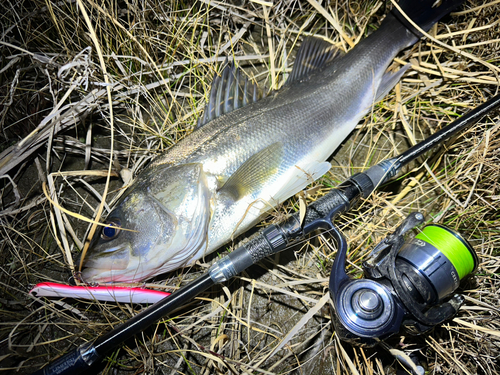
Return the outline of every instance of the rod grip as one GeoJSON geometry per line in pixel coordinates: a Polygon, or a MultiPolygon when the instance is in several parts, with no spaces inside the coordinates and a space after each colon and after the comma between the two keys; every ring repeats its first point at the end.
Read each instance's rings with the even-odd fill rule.
{"type": "Polygon", "coordinates": [[[305,216],[302,223],[300,219],[300,212],[297,212],[287,218],[284,222],[275,225],[271,225],[245,245],[245,249],[250,255],[254,264],[264,258],[279,252],[288,246],[290,242],[300,237],[321,226],[324,220],[329,220],[334,212],[341,212],[348,208],[350,203],[342,189],[334,189],[308,206],[305,216]]]}
{"type": "MultiPolygon", "coordinates": [[[[345,211],[353,204],[345,193],[343,185],[347,183],[351,184],[349,180],[338,188],[330,190],[327,194],[309,205],[307,209],[303,224],[305,228],[321,219],[332,219],[335,214],[345,211]]],[[[352,196],[359,196],[359,190],[354,185],[345,187],[353,192],[352,196]]],[[[310,230],[306,230],[307,234],[310,230]]],[[[296,216],[299,216],[297,212],[296,216]]]]}
{"type": "Polygon", "coordinates": [[[101,358],[91,343],[87,343],[64,355],[48,365],[32,374],[33,375],[76,375],[90,369],[90,368],[95,362],[101,358]]]}

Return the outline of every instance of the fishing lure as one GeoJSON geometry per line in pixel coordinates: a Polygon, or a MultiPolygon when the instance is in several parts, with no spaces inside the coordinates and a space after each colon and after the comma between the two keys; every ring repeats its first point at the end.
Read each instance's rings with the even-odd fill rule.
{"type": "Polygon", "coordinates": [[[31,289],[29,293],[38,297],[44,297],[75,298],[91,300],[126,303],[145,304],[152,304],[157,302],[170,295],[171,293],[142,288],[133,287],[111,286],[74,286],[49,282],[44,282],[36,285],[31,289]]]}

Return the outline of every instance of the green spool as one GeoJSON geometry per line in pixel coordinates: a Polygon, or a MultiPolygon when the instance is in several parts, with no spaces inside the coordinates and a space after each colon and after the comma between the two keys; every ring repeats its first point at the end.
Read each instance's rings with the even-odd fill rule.
{"type": "Polygon", "coordinates": [[[434,246],[444,254],[454,266],[459,276],[460,280],[475,270],[478,263],[477,255],[469,243],[458,234],[450,229],[438,224],[429,224],[415,237],[434,246]]]}

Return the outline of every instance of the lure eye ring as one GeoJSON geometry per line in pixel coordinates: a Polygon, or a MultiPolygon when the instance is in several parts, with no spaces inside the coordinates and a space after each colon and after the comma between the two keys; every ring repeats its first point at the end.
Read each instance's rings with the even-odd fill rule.
{"type": "Polygon", "coordinates": [[[106,241],[108,241],[114,239],[120,234],[121,230],[121,225],[119,221],[117,220],[111,220],[106,223],[106,226],[103,227],[101,231],[101,238],[106,241]]]}

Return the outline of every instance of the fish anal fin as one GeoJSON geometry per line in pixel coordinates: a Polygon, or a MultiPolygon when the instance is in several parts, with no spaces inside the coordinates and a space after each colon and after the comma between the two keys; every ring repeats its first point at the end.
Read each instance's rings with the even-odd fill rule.
{"type": "Polygon", "coordinates": [[[207,105],[206,105],[203,116],[198,120],[197,128],[200,128],[212,120],[220,116],[257,101],[264,97],[263,92],[255,83],[249,82],[247,77],[243,73],[241,69],[236,67],[231,63],[226,60],[225,67],[221,73],[215,75],[212,84],[207,105]]]}
{"type": "Polygon", "coordinates": [[[399,81],[404,74],[411,66],[411,64],[407,64],[396,72],[385,72],[379,85],[375,96],[374,103],[376,103],[382,100],[399,81]]]}
{"type": "Polygon", "coordinates": [[[218,191],[222,193],[228,194],[236,201],[245,196],[251,195],[259,191],[265,183],[269,181],[269,177],[276,174],[282,162],[284,153],[282,142],[276,142],[258,152],[252,156],[238,168],[218,191]]]}
{"type": "Polygon", "coordinates": [[[292,71],[286,82],[287,85],[297,82],[305,80],[314,72],[322,68],[335,59],[340,53],[339,49],[325,40],[315,37],[306,37],[302,43],[297,54],[292,71]]]}

